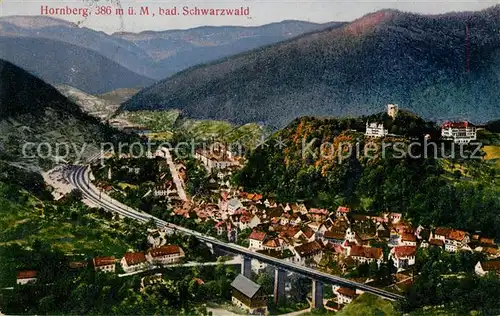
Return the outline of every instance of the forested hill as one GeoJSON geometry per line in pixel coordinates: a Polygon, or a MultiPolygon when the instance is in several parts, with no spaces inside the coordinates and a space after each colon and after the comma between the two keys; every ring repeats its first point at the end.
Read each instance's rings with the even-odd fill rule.
{"type": "Polygon", "coordinates": [[[55,145],[64,143],[69,145],[71,150],[66,160],[71,161],[77,158],[77,152],[87,153],[92,149],[97,151],[100,142],[109,141],[116,141],[128,137],[111,128],[102,124],[96,119],[82,112],[79,107],[60,94],[55,88],[11,63],[0,60],[0,171],[0,180],[8,175],[4,164],[13,164],[31,169],[41,167],[45,169],[52,165],[56,156],[64,156],[66,152],[55,152],[55,145]],[[42,142],[51,147],[51,153],[44,151],[39,155],[33,152],[42,142]],[[24,147],[27,143],[32,143],[28,149],[24,147]]]}
{"type": "MultiPolygon", "coordinates": [[[[390,147],[383,153],[380,139],[369,139],[364,137],[364,126],[366,118],[350,118],[344,119],[304,117],[296,120],[266,141],[267,146],[261,146],[250,155],[248,162],[235,179],[245,190],[276,196],[277,200],[284,202],[304,200],[312,206],[334,209],[340,205],[346,204],[357,210],[376,214],[385,210],[403,213],[415,223],[428,226],[441,225],[470,230],[479,230],[486,234],[500,238],[500,233],[497,228],[500,223],[500,184],[495,165],[479,159],[462,160],[458,159],[434,159],[432,153],[427,160],[402,156],[390,147]],[[378,146],[378,151],[372,150],[373,146],[378,146]]],[[[420,118],[407,115],[403,126],[393,123],[395,128],[410,128],[416,137],[420,128],[420,135],[426,133],[436,134],[439,130],[431,123],[426,123],[420,118]]],[[[410,140],[405,137],[387,137],[383,142],[394,144],[398,142],[407,154],[410,140]]],[[[421,147],[415,146],[413,153],[415,157],[423,153],[421,147]]]]}
{"type": "Polygon", "coordinates": [[[485,122],[500,115],[498,104],[500,98],[498,70],[500,66],[500,5],[480,12],[456,13],[433,16],[426,16],[389,10],[374,13],[341,27],[305,35],[295,39],[187,70],[145,89],[124,104],[123,108],[127,110],[162,109],[180,109],[190,117],[228,120],[236,123],[263,122],[273,126],[283,127],[297,117],[308,115],[325,115],[346,116],[372,113],[383,104],[396,103],[428,119],[467,119],[477,122],[485,122]],[[470,72],[467,72],[466,43],[466,24],[470,26],[470,72]]]}

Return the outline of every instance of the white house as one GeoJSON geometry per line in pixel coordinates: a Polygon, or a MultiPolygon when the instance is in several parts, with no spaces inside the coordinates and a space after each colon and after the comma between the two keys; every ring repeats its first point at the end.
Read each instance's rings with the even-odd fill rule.
{"type": "Polygon", "coordinates": [[[254,249],[259,250],[263,249],[263,244],[266,237],[266,234],[267,233],[254,230],[249,236],[248,238],[249,242],[249,249],[254,249]]]}
{"type": "Polygon", "coordinates": [[[199,160],[206,166],[208,170],[217,169],[221,170],[233,166],[237,166],[239,165],[238,161],[234,159],[231,152],[227,150],[218,148],[212,148],[208,150],[204,150],[198,149],[195,153],[195,158],[199,160]]]}
{"type": "Polygon", "coordinates": [[[304,265],[310,260],[317,262],[321,260],[323,253],[323,245],[318,241],[312,241],[294,248],[295,256],[295,263],[299,264],[304,265]]]}
{"type": "Polygon", "coordinates": [[[115,271],[116,265],[116,261],[114,257],[98,257],[93,259],[93,263],[95,271],[107,272],[108,273],[114,273],[115,271]]]}
{"type": "Polygon", "coordinates": [[[461,144],[467,144],[477,139],[477,128],[472,124],[466,121],[462,122],[447,122],[442,125],[441,130],[441,137],[448,140],[452,140],[456,143],[461,144]]]}
{"type": "Polygon", "coordinates": [[[27,270],[29,271],[21,271],[17,273],[17,284],[22,285],[28,284],[29,283],[33,283],[37,281],[37,271],[31,270],[27,270]]]}
{"type": "Polygon", "coordinates": [[[121,265],[123,269],[126,273],[142,270],[146,269],[148,265],[148,261],[147,260],[144,252],[127,252],[121,260],[121,265]]]}
{"type": "Polygon", "coordinates": [[[155,264],[160,265],[164,265],[174,263],[180,261],[185,255],[184,251],[179,246],[175,245],[167,245],[151,249],[147,252],[146,257],[149,262],[155,264]]]}
{"type": "Polygon", "coordinates": [[[368,123],[367,121],[366,126],[366,131],[365,136],[368,137],[384,137],[388,134],[388,130],[383,127],[385,126],[381,123],[368,123]]]}
{"type": "Polygon", "coordinates": [[[493,272],[499,275],[500,275],[500,260],[492,260],[488,261],[478,262],[475,267],[475,273],[480,276],[484,276],[490,272],[493,272]]]}
{"type": "Polygon", "coordinates": [[[383,261],[383,251],[381,248],[369,247],[354,245],[347,248],[347,255],[353,259],[356,263],[360,264],[376,262],[379,266],[383,261]]]}
{"type": "Polygon", "coordinates": [[[408,233],[402,233],[400,239],[400,245],[403,246],[417,246],[417,238],[414,234],[408,233]]]}
{"type": "Polygon", "coordinates": [[[337,218],[346,217],[348,216],[346,215],[350,212],[350,208],[348,207],[343,206],[339,206],[336,212],[336,214],[337,218]]]}
{"type": "Polygon", "coordinates": [[[411,266],[415,264],[417,248],[416,246],[397,246],[392,248],[388,258],[393,258],[394,266],[398,269],[406,269],[411,266]]]}
{"type": "Polygon", "coordinates": [[[434,235],[434,239],[442,240],[445,246],[445,250],[449,252],[455,252],[466,246],[470,242],[470,238],[469,234],[463,231],[447,228],[440,227],[436,229],[434,235]]]}
{"type": "Polygon", "coordinates": [[[358,295],[355,289],[353,289],[345,287],[339,287],[336,291],[338,304],[346,305],[352,302],[358,295]]]}

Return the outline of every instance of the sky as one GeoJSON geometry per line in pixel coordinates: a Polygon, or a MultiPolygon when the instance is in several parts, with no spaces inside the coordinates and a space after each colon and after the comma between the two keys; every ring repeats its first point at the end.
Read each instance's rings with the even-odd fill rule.
{"type": "Polygon", "coordinates": [[[300,20],[321,23],[333,21],[351,21],[368,13],[389,8],[427,14],[436,14],[454,11],[469,11],[480,10],[500,3],[500,0],[436,0],[393,0],[383,1],[355,0],[310,0],[306,1],[292,0],[193,0],[78,0],[71,1],[54,0],[0,0],[0,16],[19,15],[41,15],[41,6],[49,8],[89,8],[94,12],[98,6],[111,6],[113,14],[106,16],[97,16],[93,14],[87,17],[60,15],[49,15],[55,17],[82,23],[80,25],[108,33],[123,31],[130,32],[137,32],[148,30],[184,29],[207,25],[229,25],[250,26],[261,25],[284,20],[300,20]],[[200,8],[229,9],[243,7],[249,7],[249,14],[245,16],[195,16],[182,14],[184,6],[190,9],[200,8]],[[128,15],[119,16],[115,14],[115,9],[120,6],[126,11],[130,6],[138,11],[142,7],[149,7],[150,16],[128,15]],[[177,7],[178,16],[158,16],[159,9],[170,9],[177,7]],[[151,13],[155,13],[154,18],[151,13]]]}

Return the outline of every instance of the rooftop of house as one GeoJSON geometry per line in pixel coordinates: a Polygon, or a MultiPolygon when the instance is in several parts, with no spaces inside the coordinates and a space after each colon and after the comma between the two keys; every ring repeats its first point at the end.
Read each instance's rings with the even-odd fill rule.
{"type": "Polygon", "coordinates": [[[459,241],[463,241],[467,234],[467,233],[463,231],[450,228],[440,227],[435,229],[435,235],[443,236],[448,239],[459,241]]]}
{"type": "Polygon", "coordinates": [[[295,236],[300,229],[299,227],[291,226],[289,227],[282,227],[285,229],[281,230],[281,231],[279,235],[281,237],[286,237],[291,238],[295,236]]]}
{"type": "Polygon", "coordinates": [[[27,279],[36,278],[37,274],[37,271],[31,270],[27,270],[25,271],[19,271],[17,274],[17,279],[27,279]]]}
{"type": "Polygon", "coordinates": [[[444,242],[442,240],[438,239],[430,239],[429,242],[430,245],[437,246],[441,247],[444,246],[444,242]]]}
{"type": "Polygon", "coordinates": [[[147,261],[144,252],[126,252],[124,256],[126,262],[129,266],[143,263],[147,261]]]}
{"type": "Polygon", "coordinates": [[[312,208],[310,209],[309,209],[308,213],[314,215],[324,215],[324,216],[328,215],[328,211],[325,209],[312,208]]]}
{"type": "Polygon", "coordinates": [[[337,210],[337,212],[344,213],[348,213],[350,212],[350,208],[348,207],[343,206],[339,206],[337,210]]]}
{"type": "Polygon", "coordinates": [[[474,125],[467,121],[457,122],[453,122],[447,121],[449,122],[445,122],[442,126],[442,128],[463,128],[474,127],[474,125]]]}
{"type": "Polygon", "coordinates": [[[266,241],[263,245],[266,247],[272,248],[276,248],[280,247],[280,243],[279,239],[275,238],[274,238],[266,241]]]}
{"type": "Polygon", "coordinates": [[[114,265],[116,261],[114,257],[110,256],[111,257],[97,257],[93,259],[94,266],[97,267],[101,266],[114,265]]]}
{"type": "Polygon", "coordinates": [[[182,250],[179,246],[175,245],[165,245],[160,247],[151,249],[147,252],[153,257],[158,257],[167,255],[180,254],[182,250]]]}
{"type": "Polygon", "coordinates": [[[345,236],[345,234],[341,233],[339,233],[331,231],[327,231],[324,233],[324,237],[328,239],[343,240],[344,240],[345,236]]]}
{"type": "Polygon", "coordinates": [[[248,239],[250,239],[260,241],[264,241],[264,240],[266,237],[266,233],[264,232],[253,230],[251,234],[249,235],[248,239]]]}
{"type": "Polygon", "coordinates": [[[308,227],[305,227],[301,229],[302,232],[305,237],[309,239],[310,238],[314,235],[314,231],[312,229],[308,227]]]}
{"type": "Polygon", "coordinates": [[[261,286],[247,278],[241,274],[239,274],[233,281],[231,284],[232,288],[233,288],[245,295],[245,296],[249,298],[253,298],[258,292],[260,290],[261,286]]]}
{"type": "Polygon", "coordinates": [[[496,260],[493,260],[481,262],[481,266],[484,271],[496,271],[500,272],[500,259],[496,260]]]}
{"type": "Polygon", "coordinates": [[[401,237],[402,242],[403,241],[416,242],[417,238],[416,237],[414,234],[407,233],[403,233],[401,237]]]}
{"type": "Polygon", "coordinates": [[[351,248],[350,252],[350,256],[357,257],[361,257],[375,259],[381,259],[383,256],[383,251],[381,248],[369,247],[368,247],[353,245],[351,248]]]}
{"type": "Polygon", "coordinates": [[[322,250],[323,246],[317,241],[312,241],[296,247],[294,248],[297,254],[302,257],[307,256],[314,253],[322,250]]]}
{"type": "Polygon", "coordinates": [[[338,294],[352,298],[356,297],[357,296],[356,291],[357,290],[345,287],[339,287],[337,291],[338,294]]]}
{"type": "Polygon", "coordinates": [[[413,256],[415,256],[417,251],[417,247],[415,246],[395,246],[391,251],[397,259],[398,258],[403,258],[413,256]]]}

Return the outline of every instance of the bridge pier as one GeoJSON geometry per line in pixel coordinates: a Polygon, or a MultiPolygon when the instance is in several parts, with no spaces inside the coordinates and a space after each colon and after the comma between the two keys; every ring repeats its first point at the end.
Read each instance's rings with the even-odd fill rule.
{"type": "Polygon", "coordinates": [[[273,300],[276,305],[280,302],[285,298],[285,285],[286,271],[282,269],[278,268],[275,269],[274,289],[274,293],[273,300]]]}
{"type": "Polygon", "coordinates": [[[253,260],[249,257],[243,256],[243,258],[241,268],[241,274],[246,277],[250,279],[251,279],[252,274],[251,271],[251,260],[253,260]]]}
{"type": "Polygon", "coordinates": [[[318,309],[323,307],[324,306],[323,301],[323,282],[316,280],[312,279],[312,309],[318,309]]]}

